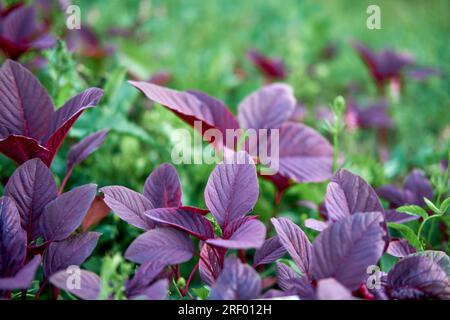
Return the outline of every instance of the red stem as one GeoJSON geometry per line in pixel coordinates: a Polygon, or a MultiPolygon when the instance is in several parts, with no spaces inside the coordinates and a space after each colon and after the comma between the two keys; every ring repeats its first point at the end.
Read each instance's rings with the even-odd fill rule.
{"type": "Polygon", "coordinates": [[[238,254],[240,259],[242,263],[246,264],[247,263],[246,259],[247,261],[246,257],[245,250],[241,250],[243,249],[239,250],[238,249],[238,254]]]}
{"type": "Polygon", "coordinates": [[[67,172],[61,184],[58,194],[60,195],[62,194],[67,183],[72,173],[73,168],[70,168],[67,172]]]}
{"type": "Polygon", "coordinates": [[[175,267],[175,272],[177,279],[177,280],[181,277],[180,272],[179,264],[178,263],[175,267]]]}
{"type": "Polygon", "coordinates": [[[0,300],[4,299],[11,300],[11,291],[9,290],[5,290],[7,291],[0,292],[0,300]]]}
{"type": "Polygon", "coordinates": [[[39,288],[34,298],[34,300],[38,300],[38,299],[42,292],[45,287],[46,287],[47,283],[47,279],[44,279],[39,288]]]}
{"type": "Polygon", "coordinates": [[[52,285],[52,290],[53,298],[54,300],[58,300],[59,293],[59,289],[56,287],[52,285]]]}
{"type": "Polygon", "coordinates": [[[182,295],[184,298],[189,289],[189,285],[192,279],[195,272],[199,266],[200,260],[199,260],[192,270],[189,276],[185,286],[185,289],[180,291],[182,295]]]}

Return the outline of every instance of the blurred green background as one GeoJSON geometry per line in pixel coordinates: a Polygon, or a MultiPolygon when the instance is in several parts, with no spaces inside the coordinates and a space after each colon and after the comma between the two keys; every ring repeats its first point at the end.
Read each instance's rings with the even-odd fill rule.
{"type": "MultiPolygon", "coordinates": [[[[99,129],[112,128],[107,141],[99,150],[74,171],[66,189],[93,181],[100,186],[120,184],[141,192],[146,176],[159,164],[170,161],[172,146],[170,134],[176,127],[194,131],[169,111],[158,105],[148,108],[148,103],[138,91],[125,81],[133,77],[145,80],[158,71],[165,70],[171,74],[170,87],[182,90],[197,89],[224,100],[234,113],[241,98],[263,85],[263,78],[246,57],[246,50],[254,47],[269,56],[282,58],[290,71],[286,82],[293,86],[297,99],[305,104],[307,111],[306,123],[327,135],[322,122],[314,117],[317,106],[326,106],[338,95],[346,95],[351,84],[359,86],[355,97],[363,103],[377,100],[376,89],[365,66],[349,43],[357,39],[376,51],[388,47],[413,54],[418,64],[439,69],[443,75],[420,82],[407,79],[400,101],[391,104],[389,111],[395,125],[388,135],[389,159],[384,163],[379,160],[375,131],[359,130],[343,133],[341,151],[346,160],[346,166],[362,176],[376,187],[391,180],[399,183],[412,167],[419,167],[432,176],[439,161],[445,159],[450,147],[450,40],[450,0],[425,1],[415,0],[396,1],[256,0],[249,1],[227,0],[112,1],[86,0],[72,2],[80,7],[83,25],[89,25],[98,36],[101,47],[114,46],[114,52],[100,59],[84,57],[80,52],[69,53],[61,42],[59,48],[45,53],[50,63],[37,73],[59,107],[70,96],[90,86],[105,88],[106,95],[98,107],[83,114],[59,153],[51,169],[60,179],[64,176],[66,154],[71,143],[99,129]],[[367,8],[372,3],[381,7],[382,30],[370,30],[366,28],[367,8]],[[322,51],[330,45],[336,46],[336,57],[329,60],[321,59],[322,51]],[[124,28],[131,33],[124,37],[112,36],[110,28],[124,28]],[[314,65],[315,73],[309,72],[314,65]]],[[[292,218],[299,223],[308,215],[317,215],[299,204],[299,200],[322,201],[326,184],[303,184],[289,189],[279,207],[274,206],[274,186],[260,179],[260,199],[255,210],[266,221],[274,211],[292,218]]],[[[178,165],[177,169],[182,181],[184,204],[204,207],[203,192],[212,165],[178,165]]],[[[101,252],[122,252],[139,232],[111,215],[98,229],[103,232],[101,252]]],[[[52,32],[62,38],[67,31],[65,25],[66,13],[55,8],[52,12],[52,32]]],[[[0,164],[3,183],[16,166],[1,155],[0,164]]],[[[100,254],[89,262],[93,270],[99,270],[95,259],[102,259],[100,254]]]]}

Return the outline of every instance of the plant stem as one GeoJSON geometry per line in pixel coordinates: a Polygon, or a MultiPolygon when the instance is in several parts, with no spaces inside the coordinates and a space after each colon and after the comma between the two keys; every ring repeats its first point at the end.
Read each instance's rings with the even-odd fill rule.
{"type": "Polygon", "coordinates": [[[34,300],[38,300],[38,299],[40,296],[45,287],[46,287],[47,283],[47,279],[44,279],[41,284],[34,298],[34,300]]]}
{"type": "Polygon", "coordinates": [[[67,183],[72,173],[73,168],[70,168],[67,172],[61,184],[58,194],[60,195],[62,194],[67,183]]]}
{"type": "MultiPolygon", "coordinates": [[[[450,173],[450,153],[449,151],[448,157],[448,161],[449,163],[443,177],[443,186],[444,184],[448,186],[449,177],[450,173]]],[[[438,193],[436,203],[439,206],[441,203],[441,198],[447,188],[445,188],[442,186],[441,185],[438,189],[438,193]]]]}
{"type": "Polygon", "coordinates": [[[440,215],[432,215],[425,219],[424,220],[420,226],[418,230],[417,236],[420,241],[421,238],[421,234],[423,229],[426,222],[432,219],[437,218],[442,216],[440,215]]]}
{"type": "MultiPolygon", "coordinates": [[[[339,144],[339,134],[337,130],[333,133],[333,172],[336,172],[338,167],[338,162],[339,144]]],[[[337,121],[337,119],[334,120],[337,121]]]]}
{"type": "Polygon", "coordinates": [[[246,259],[247,261],[246,257],[245,250],[242,250],[242,249],[238,251],[239,257],[242,263],[246,264],[246,259]]]}
{"type": "Polygon", "coordinates": [[[178,263],[175,267],[175,273],[177,278],[177,282],[180,277],[180,272],[178,263]]]}
{"type": "Polygon", "coordinates": [[[51,284],[52,289],[52,293],[53,297],[54,300],[58,300],[59,293],[59,289],[56,287],[52,285],[51,284]]]}
{"type": "Polygon", "coordinates": [[[183,297],[185,297],[189,289],[189,286],[195,272],[199,266],[200,261],[199,260],[192,270],[187,280],[185,287],[185,289],[181,291],[183,297]]]}

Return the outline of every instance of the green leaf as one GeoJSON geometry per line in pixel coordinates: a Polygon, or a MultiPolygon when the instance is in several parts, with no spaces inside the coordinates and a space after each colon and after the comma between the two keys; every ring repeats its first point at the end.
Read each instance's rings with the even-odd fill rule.
{"type": "Polygon", "coordinates": [[[415,216],[420,216],[424,219],[426,219],[428,216],[427,212],[422,208],[420,206],[414,205],[404,205],[406,206],[402,206],[396,209],[396,211],[404,213],[415,216]]]}
{"type": "Polygon", "coordinates": [[[101,268],[100,276],[102,281],[101,286],[101,291],[100,295],[99,300],[105,300],[112,295],[116,296],[119,293],[117,288],[123,288],[123,279],[117,279],[120,278],[117,271],[120,264],[124,262],[124,261],[120,254],[116,254],[113,256],[106,256],[103,260],[101,268]]]}
{"type": "Polygon", "coordinates": [[[340,115],[344,113],[346,103],[344,97],[340,96],[339,96],[335,98],[335,99],[332,106],[332,110],[335,114],[340,115]]]}
{"type": "Polygon", "coordinates": [[[440,206],[440,210],[442,214],[446,214],[445,213],[448,209],[450,205],[450,197],[449,197],[443,201],[440,206]]]}
{"type": "Polygon", "coordinates": [[[412,229],[406,225],[394,223],[388,223],[388,226],[400,232],[411,245],[417,249],[421,251],[423,250],[422,245],[420,240],[412,229]]]}
{"type": "Polygon", "coordinates": [[[425,202],[431,211],[432,210],[434,212],[439,215],[442,215],[442,213],[430,200],[425,197],[424,196],[424,200],[425,202]]]}
{"type": "Polygon", "coordinates": [[[291,260],[285,258],[281,258],[276,261],[282,263],[286,265],[295,271],[296,273],[301,274],[302,274],[298,266],[291,260]]]}
{"type": "Polygon", "coordinates": [[[104,100],[109,102],[112,101],[117,100],[120,87],[122,86],[125,81],[127,70],[125,67],[120,67],[116,69],[109,75],[108,80],[105,85],[104,88],[105,95],[104,100]]]}
{"type": "Polygon", "coordinates": [[[199,299],[200,300],[207,300],[209,295],[209,289],[205,286],[198,288],[193,288],[192,291],[199,299]]]}
{"type": "Polygon", "coordinates": [[[213,226],[214,232],[214,233],[220,237],[221,237],[223,232],[220,226],[217,221],[211,213],[208,213],[205,217],[210,221],[213,226]]]}

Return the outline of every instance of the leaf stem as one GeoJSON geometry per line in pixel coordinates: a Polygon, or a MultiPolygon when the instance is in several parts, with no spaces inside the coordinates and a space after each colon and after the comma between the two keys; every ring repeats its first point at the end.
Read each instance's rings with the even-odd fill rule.
{"type": "Polygon", "coordinates": [[[432,219],[441,217],[441,215],[433,215],[431,216],[427,217],[429,218],[424,219],[420,226],[418,230],[417,236],[420,241],[421,239],[421,234],[423,230],[424,226],[426,223],[428,221],[432,219]]]}
{"type": "Polygon", "coordinates": [[[184,290],[181,290],[182,296],[185,297],[189,289],[189,286],[192,279],[195,273],[195,272],[199,266],[200,260],[199,260],[194,267],[191,272],[188,278],[186,283],[185,288],[184,290]]]}
{"type": "Polygon", "coordinates": [[[73,169],[74,168],[70,168],[67,172],[62,182],[59,190],[58,195],[61,195],[64,191],[64,189],[72,173],[73,169]]]}
{"type": "Polygon", "coordinates": [[[333,134],[333,172],[336,172],[338,168],[338,162],[339,144],[339,132],[336,130],[333,134]]]}
{"type": "Polygon", "coordinates": [[[46,286],[48,281],[46,280],[48,279],[44,279],[41,284],[36,294],[35,295],[34,300],[38,300],[43,291],[46,286]]]}
{"type": "Polygon", "coordinates": [[[245,250],[242,250],[242,249],[238,251],[239,256],[239,260],[240,259],[242,263],[246,264],[247,263],[246,259],[247,261],[246,257],[245,250]]]}

